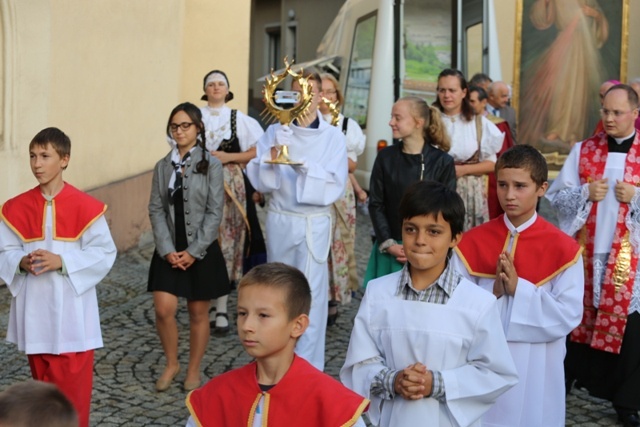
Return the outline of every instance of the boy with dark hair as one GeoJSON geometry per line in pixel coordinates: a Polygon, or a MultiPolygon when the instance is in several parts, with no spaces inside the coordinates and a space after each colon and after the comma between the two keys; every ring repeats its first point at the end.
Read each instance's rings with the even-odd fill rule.
{"type": "Polygon", "coordinates": [[[545,159],[535,148],[527,145],[516,145],[504,153],[496,162],[497,192],[504,214],[487,223],[466,232],[452,259],[453,266],[470,280],[496,296],[506,338],[520,377],[520,383],[496,400],[496,404],[482,419],[482,426],[546,426],[565,426],[565,394],[563,361],[565,353],[565,336],[579,323],[582,313],[583,282],[581,248],[574,240],[536,214],[536,204],[547,188],[547,167],[545,159]],[[553,254],[548,253],[552,246],[553,254]]]}
{"type": "Polygon", "coordinates": [[[516,383],[517,378],[501,327],[494,297],[466,280],[449,265],[448,256],[462,236],[465,214],[463,201],[456,192],[439,183],[421,181],[410,186],[403,196],[400,206],[403,248],[408,260],[402,270],[369,282],[355,320],[345,363],[339,376],[346,386],[373,400],[368,415],[374,426],[408,426],[429,424],[440,426],[477,426],[483,413],[487,411],[499,396],[516,383]]]}
{"type": "Polygon", "coordinates": [[[308,315],[311,304],[311,293],[307,279],[299,270],[281,263],[267,263],[253,268],[241,280],[238,287],[237,327],[240,339],[246,351],[256,360],[245,366],[220,375],[187,396],[186,403],[191,415],[187,426],[294,426],[327,427],[350,426],[365,426],[360,417],[368,405],[369,401],[349,390],[333,378],[319,371],[308,362],[294,353],[296,342],[305,331],[309,323],[308,315]]]}
{"type": "Polygon", "coordinates": [[[78,417],[73,406],[65,396],[55,385],[39,381],[28,380],[11,386],[0,394],[0,427],[29,427],[33,426],[46,427],[78,427],[78,417]]]}
{"type": "Polygon", "coordinates": [[[104,216],[106,205],[63,181],[62,174],[70,160],[70,139],[58,128],[48,128],[41,131],[34,137],[29,146],[31,170],[40,185],[6,202],[0,210],[0,279],[7,283],[12,296],[7,339],[27,354],[33,379],[55,383],[74,405],[79,415],[80,426],[88,426],[92,387],[94,349],[103,347],[95,286],[107,275],[115,260],[116,249],[104,216]]]}

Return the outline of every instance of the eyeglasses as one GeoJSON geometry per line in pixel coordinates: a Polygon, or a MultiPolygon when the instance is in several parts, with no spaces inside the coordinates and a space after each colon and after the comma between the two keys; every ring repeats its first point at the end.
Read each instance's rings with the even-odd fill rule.
{"type": "Polygon", "coordinates": [[[636,110],[624,111],[612,110],[604,109],[600,109],[600,114],[602,118],[608,118],[611,114],[615,120],[625,115],[634,111],[636,110]]]}
{"type": "Polygon", "coordinates": [[[183,130],[184,131],[188,130],[194,123],[192,122],[181,122],[183,123],[175,124],[170,124],[170,128],[171,132],[175,133],[178,129],[179,128],[183,130]]]}

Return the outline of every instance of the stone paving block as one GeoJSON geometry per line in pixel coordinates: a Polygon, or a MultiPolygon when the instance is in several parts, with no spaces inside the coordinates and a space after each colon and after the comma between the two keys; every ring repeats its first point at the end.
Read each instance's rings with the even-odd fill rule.
{"type": "MultiPolygon", "coordinates": [[[[114,267],[98,288],[104,344],[104,348],[95,351],[94,386],[92,404],[91,425],[103,427],[138,426],[183,426],[189,416],[184,402],[186,395],[182,388],[188,360],[188,315],[185,302],[181,300],[177,316],[179,331],[179,355],[182,371],[166,392],[160,393],[155,392],[155,381],[164,368],[164,356],[156,332],[152,297],[146,290],[148,268],[154,247],[143,247],[119,255],[114,267]]],[[[0,391],[14,383],[31,378],[26,356],[18,352],[15,346],[4,341],[11,297],[5,286],[0,287],[0,391]]],[[[212,336],[202,364],[203,378],[209,378],[250,362],[250,358],[244,351],[234,330],[224,337],[212,336]]],[[[595,427],[616,425],[616,415],[608,402],[589,397],[584,390],[573,390],[567,400],[567,426],[595,427]]],[[[336,378],[343,363],[353,322],[362,294],[357,293],[350,304],[340,306],[337,324],[327,329],[326,372],[336,378]]],[[[368,218],[358,215],[356,248],[358,273],[362,279],[371,249],[370,231],[371,227],[368,218]]],[[[230,319],[235,319],[236,291],[230,295],[229,310],[230,319]]]]}

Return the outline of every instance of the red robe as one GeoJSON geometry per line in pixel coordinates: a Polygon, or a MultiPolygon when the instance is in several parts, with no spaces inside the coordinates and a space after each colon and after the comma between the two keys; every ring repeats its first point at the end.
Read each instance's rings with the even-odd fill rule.
{"type": "Polygon", "coordinates": [[[193,391],[186,397],[186,404],[193,418],[198,426],[213,427],[251,427],[257,406],[261,396],[265,397],[262,426],[284,426],[327,427],[352,426],[367,408],[369,404],[368,400],[348,389],[331,377],[319,371],[302,358],[295,356],[291,366],[283,378],[267,392],[262,392],[257,382],[256,372],[257,364],[253,362],[243,367],[225,373],[212,379],[202,388],[193,391]]]}
{"type": "MultiPolygon", "coordinates": [[[[523,278],[538,286],[542,285],[569,267],[576,263],[581,255],[581,248],[576,241],[539,216],[532,226],[515,236],[511,251],[518,276],[523,278]]],[[[510,232],[501,216],[465,232],[461,241],[455,248],[457,253],[471,275],[481,277],[495,278],[496,271],[499,254],[505,251],[509,242],[510,232]]]]}
{"type": "MultiPolygon", "coordinates": [[[[52,200],[53,229],[53,240],[74,241],[79,239],[87,228],[97,220],[106,211],[107,207],[104,203],[81,191],[66,182],[63,188],[52,200]],[[65,213],[59,215],[58,212],[65,213]]],[[[41,193],[40,187],[36,187],[7,201],[1,208],[0,217],[7,225],[23,242],[31,242],[45,239],[46,211],[47,201],[41,193]]]]}

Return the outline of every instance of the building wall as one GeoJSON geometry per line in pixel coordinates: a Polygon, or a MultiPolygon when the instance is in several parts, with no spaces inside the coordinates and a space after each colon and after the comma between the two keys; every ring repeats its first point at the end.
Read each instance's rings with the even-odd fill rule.
{"type": "MultiPolygon", "coordinates": [[[[254,0],[253,4],[251,33],[251,78],[252,98],[261,99],[263,82],[256,80],[270,71],[268,64],[266,49],[268,45],[267,41],[268,37],[265,30],[269,26],[280,25],[282,57],[288,55],[290,60],[294,58],[297,63],[308,61],[314,59],[316,55],[316,49],[345,0],[254,0]],[[287,36],[289,26],[295,27],[295,55],[292,55],[293,47],[292,42],[287,36]]],[[[276,69],[284,67],[281,57],[279,64],[276,69]]],[[[256,108],[260,108],[260,102],[256,102],[256,108]]]]}
{"type": "Polygon", "coordinates": [[[188,101],[201,104],[202,78],[210,69],[219,68],[226,70],[236,97],[230,106],[246,111],[249,55],[250,0],[134,0],[105,0],[88,2],[80,0],[0,0],[3,52],[2,140],[0,144],[0,161],[6,167],[0,168],[0,202],[36,185],[29,168],[28,143],[39,130],[49,126],[59,127],[70,136],[72,143],[71,161],[64,178],[81,189],[92,190],[111,206],[107,216],[118,247],[124,249],[137,243],[140,233],[149,230],[146,208],[149,193],[150,171],[157,160],[167,153],[165,127],[169,112],[178,103],[188,101]]]}

